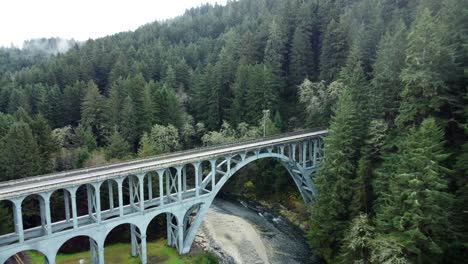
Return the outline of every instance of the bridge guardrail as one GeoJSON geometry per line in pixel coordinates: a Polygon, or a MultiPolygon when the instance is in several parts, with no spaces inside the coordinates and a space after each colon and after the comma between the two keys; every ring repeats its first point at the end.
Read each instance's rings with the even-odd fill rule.
{"type": "Polygon", "coordinates": [[[0,182],[0,187],[4,187],[15,184],[22,183],[28,183],[45,180],[45,179],[56,178],[71,176],[84,173],[90,173],[104,169],[109,169],[149,162],[156,161],[162,159],[176,157],[189,154],[195,154],[200,152],[216,150],[229,147],[241,146],[241,145],[277,139],[284,137],[316,132],[322,130],[327,130],[323,126],[318,128],[308,129],[303,129],[294,131],[265,137],[261,137],[247,140],[240,140],[235,142],[224,144],[219,144],[210,146],[206,146],[184,150],[177,151],[163,154],[141,159],[137,159],[94,166],[93,167],[83,168],[47,174],[34,176],[15,180],[0,182]]]}

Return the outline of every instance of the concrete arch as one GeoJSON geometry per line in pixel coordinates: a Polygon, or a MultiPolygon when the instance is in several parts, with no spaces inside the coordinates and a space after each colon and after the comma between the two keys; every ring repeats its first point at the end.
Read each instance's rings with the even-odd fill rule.
{"type": "MultiPolygon", "coordinates": [[[[305,170],[300,164],[293,160],[289,157],[282,154],[265,152],[267,153],[262,152],[257,155],[247,157],[241,162],[232,167],[220,180],[216,185],[216,189],[214,193],[213,198],[218,194],[224,184],[238,171],[252,162],[258,160],[268,158],[273,158],[279,160],[286,168],[293,179],[302,195],[302,191],[298,181],[294,177],[291,170],[285,164],[293,164],[295,168],[303,174],[308,174],[305,170]]],[[[309,179],[306,184],[313,189],[312,179],[307,175],[303,175],[306,180],[309,179]]],[[[306,202],[308,198],[303,196],[303,197],[306,202]]]]}
{"type": "Polygon", "coordinates": [[[90,231],[85,231],[83,232],[75,233],[74,235],[66,236],[62,237],[61,239],[57,239],[54,248],[50,247],[49,250],[49,263],[55,263],[55,260],[61,248],[68,242],[73,239],[81,237],[88,238],[90,243],[91,263],[104,263],[98,260],[101,258],[103,259],[104,241],[100,235],[101,234],[95,234],[90,231]],[[53,261],[51,260],[52,256],[54,259],[53,261]]]}
{"type": "MultiPolygon", "coordinates": [[[[190,212],[191,208],[200,205],[197,215],[192,224],[187,230],[184,230],[184,238],[183,247],[178,249],[180,253],[185,253],[189,252],[192,243],[203,219],[217,194],[232,176],[238,171],[252,162],[260,159],[271,158],[279,160],[283,166],[285,166],[300,192],[305,202],[311,201],[313,193],[313,189],[312,180],[310,176],[311,171],[306,171],[300,164],[289,157],[283,154],[274,153],[269,151],[265,152],[259,150],[255,155],[249,156],[244,156],[242,160],[234,166],[232,166],[216,184],[215,188],[205,202],[195,204],[185,210],[183,221],[190,212]],[[307,194],[304,188],[308,188],[312,194],[307,194]],[[301,179],[297,178],[301,176],[301,179]]],[[[234,154],[235,158],[238,154],[234,154]]]]}
{"type": "MultiPolygon", "coordinates": [[[[51,263],[50,255],[49,257],[43,249],[39,249],[35,247],[31,246],[32,247],[21,248],[21,250],[16,251],[12,253],[10,252],[8,256],[3,259],[0,258],[0,263],[6,263],[6,261],[17,254],[27,251],[36,251],[40,253],[44,256],[45,261],[48,261],[45,263],[51,263]]],[[[56,262],[51,262],[54,263],[56,262]]]]}
{"type": "Polygon", "coordinates": [[[123,225],[133,225],[137,227],[139,231],[143,233],[142,231],[143,229],[141,224],[132,222],[133,221],[126,221],[122,222],[119,222],[111,224],[108,224],[106,227],[106,231],[103,233],[102,238],[104,243],[105,241],[111,232],[116,228],[123,225]]]}

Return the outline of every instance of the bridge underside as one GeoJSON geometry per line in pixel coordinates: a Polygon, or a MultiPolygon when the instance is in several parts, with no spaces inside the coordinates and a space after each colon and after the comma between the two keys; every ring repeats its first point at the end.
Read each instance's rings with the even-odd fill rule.
{"type": "Polygon", "coordinates": [[[33,194],[38,198],[42,225],[27,229],[23,228],[22,205],[26,197],[21,196],[8,199],[12,204],[16,232],[0,236],[0,263],[4,263],[9,258],[20,252],[28,250],[36,250],[44,254],[46,263],[55,263],[56,256],[61,246],[73,237],[84,236],[89,237],[92,263],[104,264],[104,242],[109,233],[116,227],[123,224],[130,224],[132,249],[131,255],[140,257],[142,263],[147,263],[146,242],[147,229],[152,219],[165,214],[167,225],[168,245],[175,247],[181,255],[189,252],[198,229],[215,196],[234,174],[243,167],[256,160],[266,158],[276,159],[285,166],[295,183],[305,202],[311,202],[315,194],[311,175],[322,158],[323,141],[318,137],[285,144],[272,145],[254,149],[236,152],[188,163],[183,162],[153,171],[150,170],[135,174],[125,174],[112,178],[106,178],[78,186],[68,186],[51,191],[33,194]],[[50,200],[58,191],[62,195],[64,212],[62,220],[52,222],[50,200]],[[79,207],[83,199],[87,200],[87,213],[78,216],[79,207]]]}

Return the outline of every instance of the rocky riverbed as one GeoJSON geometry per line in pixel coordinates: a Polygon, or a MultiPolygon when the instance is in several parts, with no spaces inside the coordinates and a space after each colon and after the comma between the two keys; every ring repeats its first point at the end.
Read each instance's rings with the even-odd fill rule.
{"type": "Polygon", "coordinates": [[[285,219],[261,207],[249,205],[248,203],[238,200],[217,198],[213,203],[203,221],[195,240],[196,243],[203,248],[214,253],[220,259],[220,263],[247,263],[251,264],[284,263],[292,264],[297,263],[321,263],[310,251],[303,233],[285,219]]]}

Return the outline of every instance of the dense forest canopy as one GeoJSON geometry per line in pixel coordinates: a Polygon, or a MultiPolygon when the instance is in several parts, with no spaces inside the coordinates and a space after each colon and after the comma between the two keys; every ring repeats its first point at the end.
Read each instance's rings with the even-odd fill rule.
{"type": "Polygon", "coordinates": [[[301,128],[327,126],[331,130],[326,139],[326,157],[314,179],[318,194],[313,206],[309,235],[312,250],[328,262],[363,263],[458,263],[467,258],[467,221],[468,185],[467,126],[468,2],[462,0],[240,0],[227,2],[226,6],[206,5],[188,10],[181,16],[168,21],[148,23],[133,32],[125,32],[75,45],[63,53],[31,56],[30,50],[0,48],[0,180],[7,180],[135,157],[142,157],[201,145],[229,142],[258,136],[261,124],[265,121],[269,135],[301,128]],[[264,120],[263,112],[267,108],[271,114],[264,120]]]}

